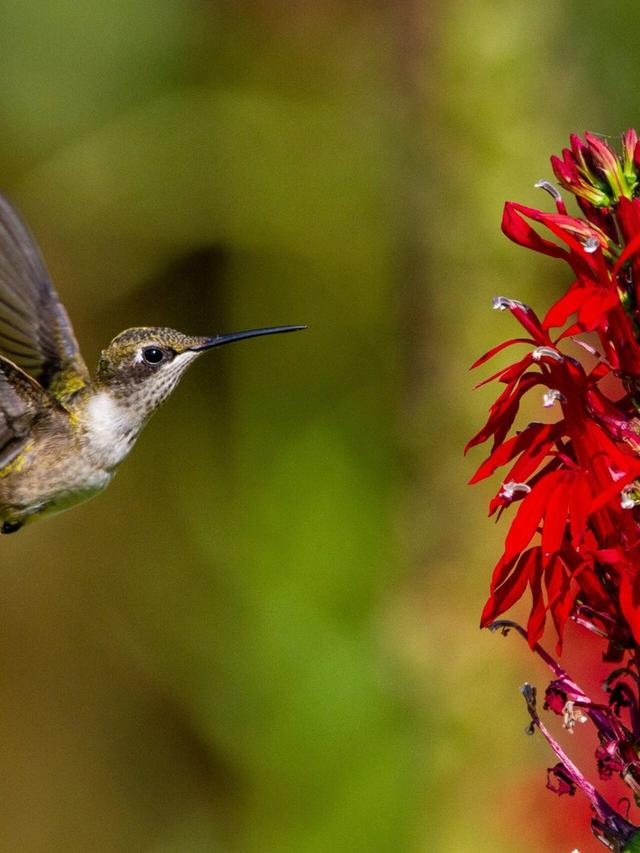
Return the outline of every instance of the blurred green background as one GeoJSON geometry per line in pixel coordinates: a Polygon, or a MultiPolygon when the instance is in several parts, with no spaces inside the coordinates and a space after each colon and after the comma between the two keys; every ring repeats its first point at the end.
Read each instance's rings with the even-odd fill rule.
{"type": "Polygon", "coordinates": [[[489,312],[491,296],[501,292],[543,308],[567,281],[565,270],[512,246],[498,232],[503,199],[547,205],[532,183],[550,175],[548,155],[559,152],[571,130],[618,133],[639,121],[637,4],[558,2],[279,0],[125,2],[0,0],[0,186],[16,201],[36,234],[90,365],[111,337],[125,327],[160,323],[200,335],[282,323],[309,323],[309,331],[225,348],[200,361],[150,425],[108,491],[94,501],[3,540],[0,594],[0,850],[5,853],[73,853],[83,851],[171,853],[427,853],[431,851],[558,851],[598,849],[577,826],[589,817],[583,803],[562,803],[544,790],[544,770],[553,761],[541,740],[523,737],[526,718],[517,687],[545,676],[518,641],[480,634],[476,624],[505,527],[487,523],[484,506],[496,483],[470,490],[464,485],[482,455],[463,461],[460,448],[483,420],[494,390],[472,393],[467,367],[477,355],[515,329],[508,317],[489,312]]]}

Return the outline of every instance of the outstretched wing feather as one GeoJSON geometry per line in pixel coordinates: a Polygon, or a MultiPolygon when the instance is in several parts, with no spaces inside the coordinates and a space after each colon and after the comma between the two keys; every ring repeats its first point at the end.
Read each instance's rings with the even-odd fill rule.
{"type": "Polygon", "coordinates": [[[44,388],[49,388],[61,374],[70,373],[82,381],[88,381],[88,372],[80,353],[68,316],[55,291],[39,250],[31,233],[7,199],[0,194],[0,352],[39,381],[44,388]]]}
{"type": "Polygon", "coordinates": [[[0,472],[18,456],[29,440],[33,423],[40,412],[52,403],[46,392],[27,374],[10,361],[0,357],[0,472]]]}

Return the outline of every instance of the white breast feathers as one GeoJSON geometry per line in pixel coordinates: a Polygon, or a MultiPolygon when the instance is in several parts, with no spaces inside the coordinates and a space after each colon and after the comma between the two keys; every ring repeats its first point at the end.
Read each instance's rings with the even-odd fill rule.
{"type": "Polygon", "coordinates": [[[142,424],[130,407],[123,405],[109,392],[99,391],[87,402],[85,428],[85,449],[95,461],[103,467],[109,469],[119,464],[128,453],[140,430],[142,424]]]}

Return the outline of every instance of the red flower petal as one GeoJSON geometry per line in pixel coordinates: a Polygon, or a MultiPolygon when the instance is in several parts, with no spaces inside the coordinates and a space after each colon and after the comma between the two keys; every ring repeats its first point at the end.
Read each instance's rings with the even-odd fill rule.
{"type": "Polygon", "coordinates": [[[518,412],[520,400],[523,394],[531,388],[543,382],[543,378],[538,374],[529,373],[523,376],[515,391],[506,396],[502,395],[492,409],[489,419],[485,425],[468,443],[465,449],[465,453],[472,447],[484,442],[494,435],[494,448],[501,443],[511,427],[518,412]]]}
{"type": "Polygon", "coordinates": [[[541,237],[519,214],[520,206],[512,202],[506,202],[504,209],[501,227],[506,236],[518,244],[553,257],[569,260],[569,253],[556,244],[541,237]]]}
{"type": "Polygon", "coordinates": [[[545,560],[560,551],[568,519],[570,484],[570,475],[563,473],[558,478],[554,488],[548,498],[544,512],[544,519],[542,531],[542,552],[545,560]]]}
{"type": "Polygon", "coordinates": [[[550,451],[563,426],[563,422],[539,425],[541,428],[537,436],[531,443],[526,453],[524,453],[505,477],[505,481],[525,482],[538,468],[550,451]]]}
{"type": "Polygon", "coordinates": [[[481,627],[486,627],[493,622],[503,613],[516,603],[525,591],[529,580],[532,566],[535,565],[538,548],[532,548],[521,555],[517,561],[512,560],[505,564],[499,562],[501,582],[492,588],[490,597],[485,605],[481,619],[481,627]],[[504,578],[505,569],[510,571],[504,578]]]}
{"type": "Polygon", "coordinates": [[[588,510],[591,500],[591,492],[587,477],[581,470],[574,480],[569,499],[569,512],[570,530],[572,543],[575,548],[579,547],[582,541],[587,525],[588,510]]]}
{"type": "Polygon", "coordinates": [[[505,558],[509,559],[524,550],[530,542],[538,527],[544,513],[546,504],[553,490],[564,473],[559,471],[550,473],[536,484],[528,495],[523,500],[508,532],[505,544],[505,558]]]}
{"type": "Polygon", "coordinates": [[[518,343],[525,343],[535,346],[535,341],[527,338],[516,338],[507,340],[499,344],[491,349],[473,363],[470,369],[474,369],[485,363],[492,358],[498,353],[506,348],[518,343]]]}
{"type": "Polygon", "coordinates": [[[576,280],[570,287],[566,294],[553,305],[546,314],[542,324],[545,329],[556,327],[563,326],[571,315],[575,313],[579,309],[583,302],[585,297],[585,288],[582,280],[576,280]]]}
{"type": "Polygon", "coordinates": [[[533,647],[543,635],[546,618],[546,610],[542,590],[542,563],[539,550],[536,555],[536,559],[530,570],[530,584],[532,596],[532,605],[527,625],[527,636],[530,647],[533,647]]]}
{"type": "Polygon", "coordinates": [[[564,628],[573,607],[575,597],[571,589],[570,577],[564,564],[559,557],[554,557],[547,566],[544,577],[548,600],[548,609],[551,614],[558,637],[556,648],[557,654],[561,653],[564,628]]]}
{"type": "MultiPolygon", "coordinates": [[[[496,469],[506,464],[518,454],[526,450],[529,456],[534,449],[540,447],[541,441],[545,449],[549,447],[552,441],[545,441],[553,433],[553,424],[532,423],[524,430],[496,448],[487,460],[483,462],[469,482],[473,484],[493,474],[496,469]]],[[[518,478],[518,482],[523,481],[518,478]]]]}

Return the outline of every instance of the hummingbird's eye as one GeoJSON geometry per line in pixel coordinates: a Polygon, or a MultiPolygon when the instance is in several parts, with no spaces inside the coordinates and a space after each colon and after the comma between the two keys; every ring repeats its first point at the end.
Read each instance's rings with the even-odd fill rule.
{"type": "Polygon", "coordinates": [[[143,349],[142,354],[143,360],[150,365],[155,365],[159,364],[165,359],[166,355],[164,351],[157,347],[151,346],[143,349]]]}

